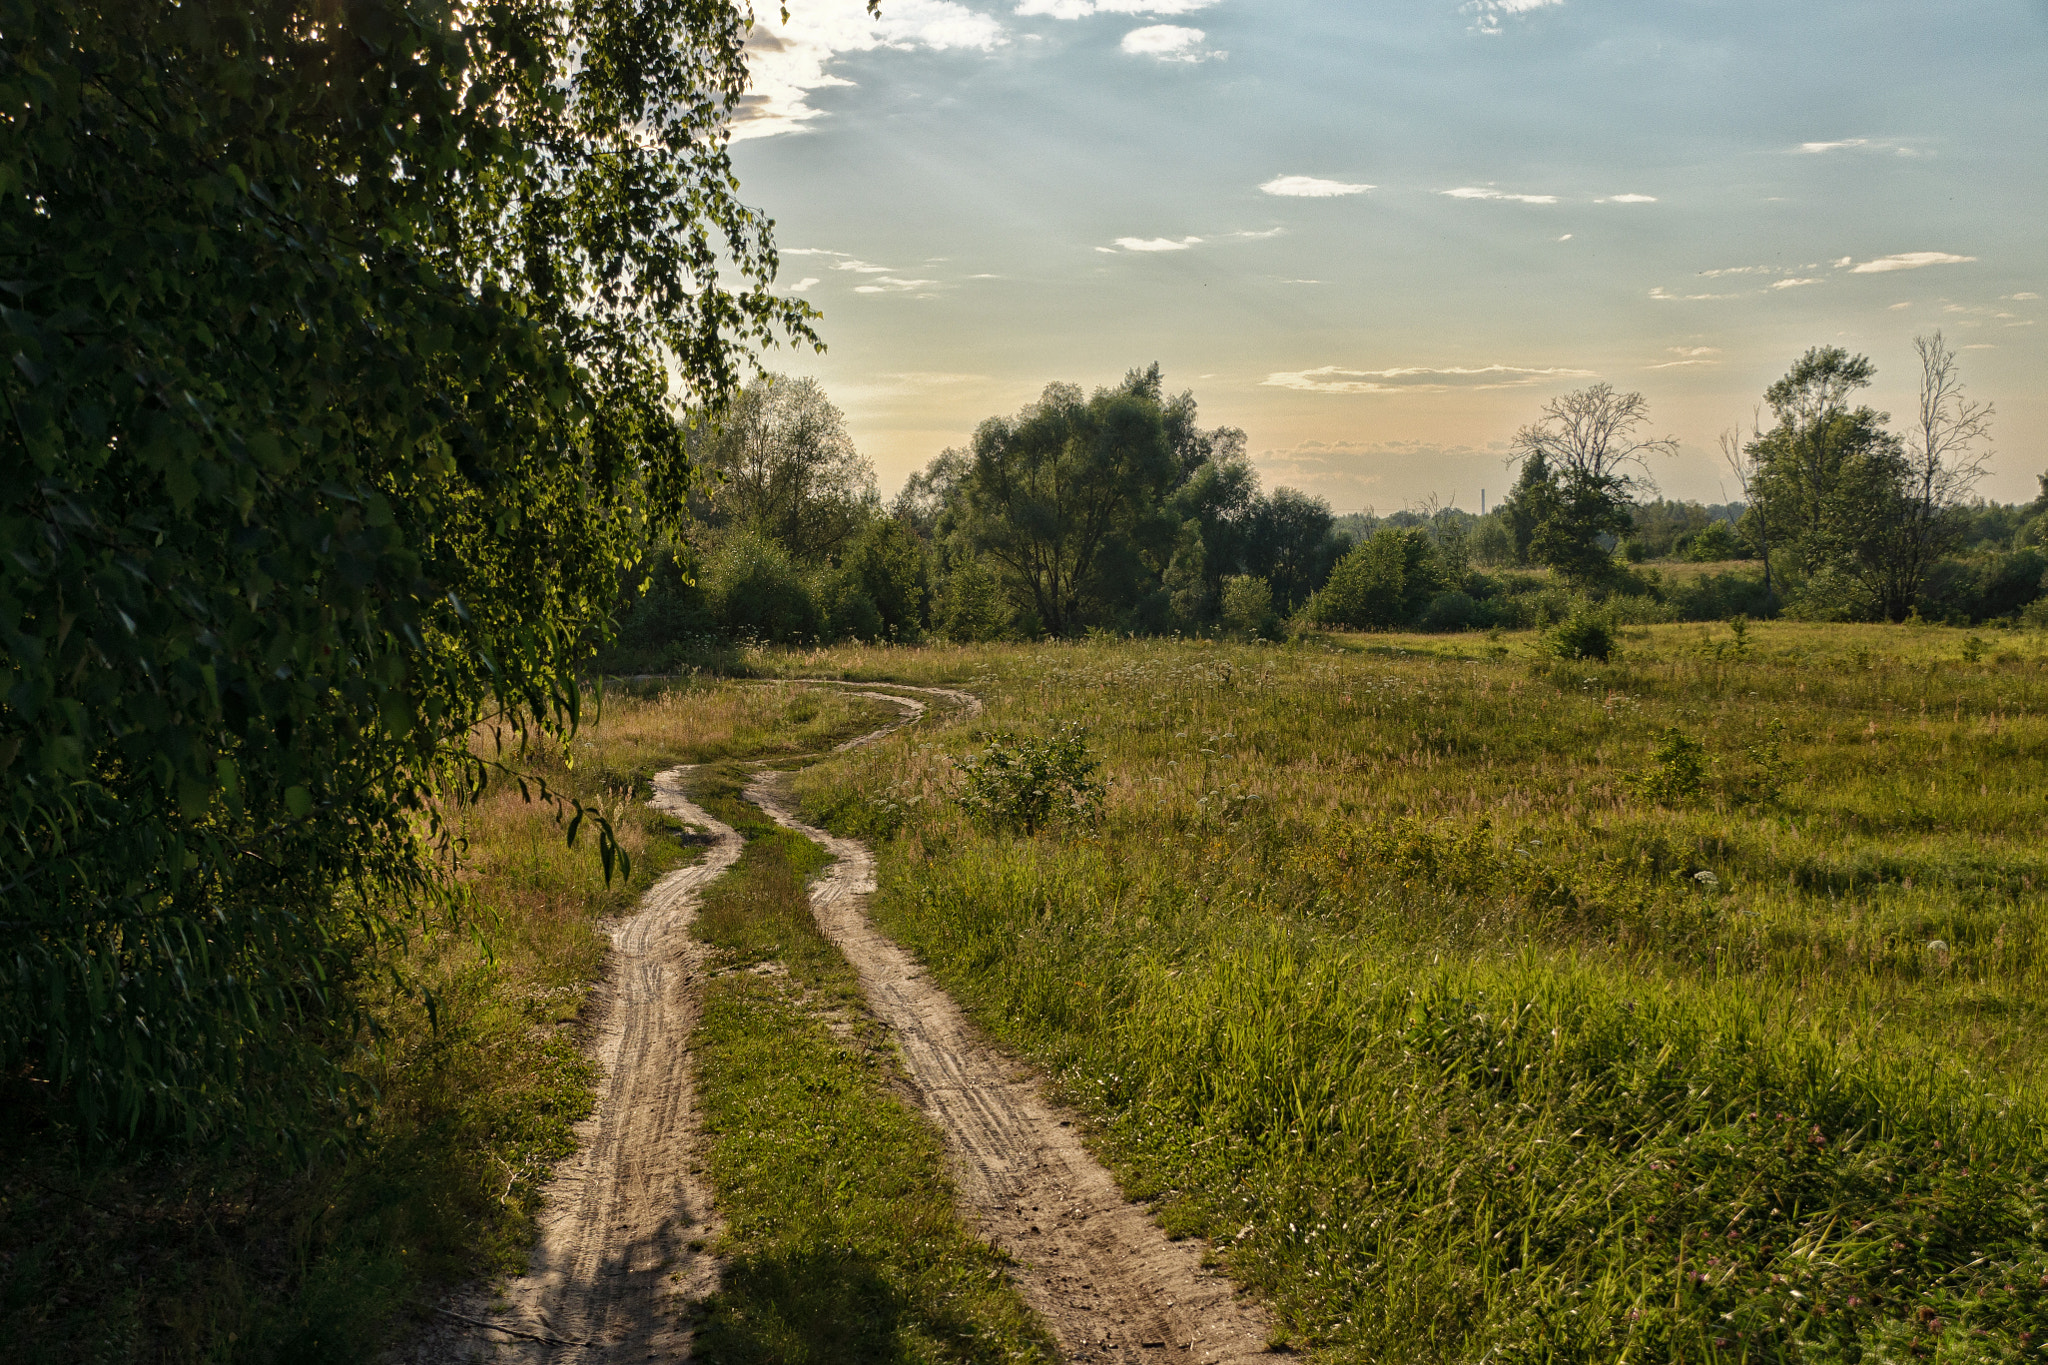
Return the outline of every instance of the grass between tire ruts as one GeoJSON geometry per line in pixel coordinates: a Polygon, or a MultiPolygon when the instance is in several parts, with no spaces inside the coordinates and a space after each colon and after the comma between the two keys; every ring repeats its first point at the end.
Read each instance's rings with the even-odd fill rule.
{"type": "Polygon", "coordinates": [[[900,1079],[880,1027],[861,1013],[855,972],[815,925],[806,884],[829,860],[817,844],[774,825],[735,795],[746,774],[726,766],[700,774],[697,799],[749,839],[739,863],[708,890],[697,921],[697,935],[717,950],[692,1051],[707,1140],[705,1159],[725,1223],[721,1288],[703,1306],[695,1352],[706,1365],[1052,1361],[1051,1345],[1005,1275],[1003,1254],[971,1236],[957,1219],[938,1135],[893,1092],[900,1079]]]}

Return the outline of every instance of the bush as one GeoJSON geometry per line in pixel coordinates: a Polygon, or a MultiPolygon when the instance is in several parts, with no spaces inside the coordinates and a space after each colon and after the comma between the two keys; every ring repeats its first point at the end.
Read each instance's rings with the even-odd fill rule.
{"type": "Polygon", "coordinates": [[[984,642],[1005,638],[1013,626],[1013,612],[995,568],[981,556],[957,559],[945,582],[934,611],[934,625],[946,638],[958,642],[984,642]]]}
{"type": "MultiPolygon", "coordinates": [[[[1705,744],[1673,727],[1666,729],[1662,740],[1651,756],[1651,766],[1635,778],[1636,789],[1647,799],[1663,802],[1690,800],[1699,796],[1705,783],[1708,761],[1705,744]]],[[[1768,742],[1770,764],[1777,764],[1777,736],[1775,731],[1768,742]]],[[[1771,794],[1774,798],[1783,778],[1774,771],[1771,794]]]]}
{"type": "Polygon", "coordinates": [[[913,532],[894,518],[876,518],[863,530],[846,560],[845,571],[878,618],[880,624],[858,638],[915,642],[923,633],[929,598],[928,569],[924,547],[913,532]]]}
{"type": "Polygon", "coordinates": [[[1221,599],[1221,619],[1226,628],[1254,637],[1270,635],[1276,622],[1271,586],[1265,578],[1248,575],[1232,575],[1223,580],[1221,599]]]}
{"type": "Polygon", "coordinates": [[[1424,611],[1422,623],[1426,629],[1448,631],[1469,629],[1491,624],[1492,616],[1481,603],[1464,591],[1455,590],[1437,594],[1424,611]]]}
{"type": "Polygon", "coordinates": [[[966,783],[958,802],[980,823],[994,830],[1017,830],[1029,836],[1057,822],[1090,823],[1099,811],[1105,788],[1095,774],[1101,763],[1087,751],[1085,728],[1070,723],[1047,738],[1019,737],[1007,731],[991,735],[986,750],[955,762],[966,783]]]}
{"type": "Polygon", "coordinates": [[[1614,623],[1609,612],[1582,606],[1545,635],[1545,644],[1550,652],[1563,659],[1611,660],[1618,651],[1618,641],[1614,623]]]}
{"type": "Polygon", "coordinates": [[[1695,562],[1718,562],[1749,557],[1749,548],[1729,522],[1716,520],[1690,538],[1680,537],[1685,558],[1695,562]]]}
{"type": "Polygon", "coordinates": [[[751,529],[727,537],[710,555],[704,576],[705,594],[713,619],[727,637],[779,643],[816,638],[820,632],[820,612],[811,587],[779,542],[751,529]]]}
{"type": "Polygon", "coordinates": [[[1356,629],[1385,629],[1413,622],[1441,585],[1437,551],[1427,534],[1418,528],[1380,530],[1346,554],[1333,569],[1329,579],[1311,599],[1304,611],[1315,624],[1356,629]]]}
{"type": "Polygon", "coordinates": [[[1761,573],[1731,571],[1703,576],[1690,582],[1671,584],[1663,590],[1678,620],[1693,621],[1726,620],[1740,614],[1763,619],[1772,614],[1761,573]]]}

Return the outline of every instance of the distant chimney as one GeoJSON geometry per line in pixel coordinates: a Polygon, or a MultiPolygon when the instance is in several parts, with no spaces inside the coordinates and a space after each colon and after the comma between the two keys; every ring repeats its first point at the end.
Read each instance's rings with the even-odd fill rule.
{"type": "Polygon", "coordinates": [[[1480,499],[1480,513],[1482,517],[1486,514],[1486,490],[1482,488],[1480,499]]]}

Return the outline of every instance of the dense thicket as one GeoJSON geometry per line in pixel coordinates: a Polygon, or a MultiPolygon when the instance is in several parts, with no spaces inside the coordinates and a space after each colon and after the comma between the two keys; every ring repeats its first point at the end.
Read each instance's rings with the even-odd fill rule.
{"type": "Polygon", "coordinates": [[[8,952],[0,967],[0,1076],[44,1083],[89,1130],[202,1129],[231,1114],[246,1127],[290,1112],[295,1088],[340,1098],[342,1080],[319,1060],[364,921],[336,913],[337,888],[422,886],[426,797],[485,715],[518,727],[571,725],[589,630],[617,601],[621,565],[682,507],[690,469],[680,403],[715,404],[733,389],[748,344],[808,332],[804,305],[773,296],[769,224],[735,200],[724,123],[744,85],[744,18],[719,0],[258,3],[0,0],[0,316],[10,363],[0,368],[0,770],[6,778],[0,880],[8,952]]]}

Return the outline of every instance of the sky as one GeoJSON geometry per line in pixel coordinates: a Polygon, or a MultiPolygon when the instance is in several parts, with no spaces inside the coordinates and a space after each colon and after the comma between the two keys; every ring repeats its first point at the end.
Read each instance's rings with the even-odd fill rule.
{"type": "Polygon", "coordinates": [[[1869,354],[1879,373],[1866,399],[1903,423],[1915,404],[1914,337],[1940,329],[1957,350],[1970,394],[1997,407],[1987,498],[2031,499],[2048,454],[2048,0],[1983,0],[1967,5],[1821,0],[884,0],[879,22],[856,0],[790,0],[786,25],[770,0],[748,41],[753,84],[734,134],[743,197],[775,218],[782,288],[817,307],[827,354],[771,350],[767,367],[820,380],[888,492],[989,416],[1017,412],[1053,380],[1097,387],[1157,360],[1171,391],[1193,390],[1204,424],[1242,427],[1264,483],[1323,495],[1340,512],[1496,502],[1512,481],[1506,446],[1550,397],[1600,381],[1647,397],[1653,425],[1682,447],[1652,471],[1664,495],[1716,503],[1739,495],[1717,453],[1718,433],[1750,422],[1766,387],[1811,345],[1869,354]]]}

